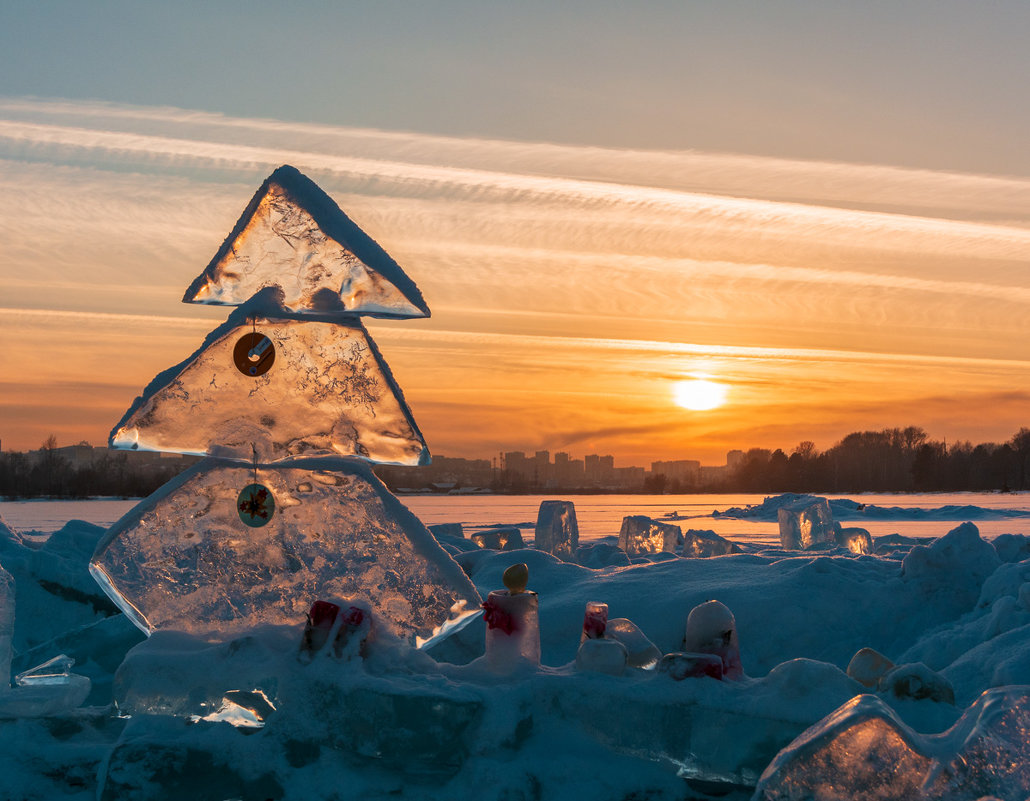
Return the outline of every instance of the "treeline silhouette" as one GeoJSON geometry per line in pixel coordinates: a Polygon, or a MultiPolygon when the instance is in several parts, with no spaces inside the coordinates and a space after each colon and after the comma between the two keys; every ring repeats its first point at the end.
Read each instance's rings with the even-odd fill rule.
{"type": "Polygon", "coordinates": [[[1030,429],[1023,427],[1004,444],[961,441],[950,443],[930,439],[926,431],[918,426],[851,433],[825,452],[818,452],[812,442],[801,442],[789,455],[782,450],[750,449],[737,471],[727,477],[724,490],[742,492],[817,492],[1008,491],[1028,489],[1030,478],[1030,429]]]}
{"type": "MultiPolygon", "coordinates": [[[[1005,444],[933,441],[922,427],[909,427],[850,433],[827,451],[819,452],[811,441],[802,442],[790,452],[757,448],[749,449],[737,468],[721,480],[703,487],[665,480],[665,475],[649,475],[637,491],[650,493],[677,492],[740,492],[744,493],[815,492],[828,493],[851,492],[1008,491],[1030,490],[1030,428],[1022,427],[1005,444]]],[[[99,496],[145,497],[197,460],[193,458],[169,460],[154,454],[93,449],[87,462],[76,465],[63,455],[52,435],[37,451],[0,453],[0,496],[11,498],[83,498],[99,496]]]]}
{"type": "Polygon", "coordinates": [[[89,461],[76,465],[56,446],[56,437],[50,436],[37,451],[0,453],[0,496],[13,499],[50,498],[84,498],[100,496],[111,496],[128,498],[145,497],[197,460],[188,458],[171,460],[161,459],[160,454],[92,449],[89,461]]]}

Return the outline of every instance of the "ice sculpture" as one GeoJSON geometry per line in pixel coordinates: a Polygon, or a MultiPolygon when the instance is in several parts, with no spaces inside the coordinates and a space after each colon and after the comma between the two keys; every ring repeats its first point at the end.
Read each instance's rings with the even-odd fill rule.
{"type": "Polygon", "coordinates": [[[583,624],[580,641],[581,643],[588,639],[599,639],[604,637],[606,632],[608,619],[608,604],[599,602],[587,602],[585,607],[583,624]]]}
{"type": "Polygon", "coordinates": [[[714,531],[690,529],[683,534],[682,556],[694,558],[706,558],[740,552],[740,547],[734,543],[718,535],[714,531]]]}
{"type": "Polygon", "coordinates": [[[818,798],[822,801],[871,801],[888,798],[922,799],[937,801],[975,801],[989,795],[1018,801],[1030,796],[1030,686],[1012,686],[985,691],[952,728],[939,735],[921,735],[908,728],[884,702],[872,695],[858,696],[801,734],[770,763],[759,782],[753,798],[765,801],[818,798]]]}
{"type": "Polygon", "coordinates": [[[630,556],[663,552],[676,553],[682,538],[681,528],[674,525],[655,521],[644,515],[624,516],[617,545],[630,556]]]}
{"type": "Polygon", "coordinates": [[[739,680],[744,678],[735,619],[730,609],[720,602],[712,600],[694,607],[688,616],[683,644],[683,651],[693,654],[712,654],[721,658],[723,663],[723,675],[728,679],[739,680]]]}
{"type": "Polygon", "coordinates": [[[486,660],[489,667],[498,673],[508,673],[523,665],[536,666],[540,664],[539,600],[536,592],[527,590],[528,578],[528,567],[524,564],[517,564],[509,567],[502,575],[506,590],[491,591],[486,602],[482,605],[486,624],[486,660]]]}
{"type": "Polygon", "coordinates": [[[203,273],[197,277],[184,296],[184,302],[239,306],[265,287],[280,287],[286,307],[295,311],[339,311],[389,317],[429,317],[429,311],[416,286],[386,252],[346,216],[329,196],[295,168],[285,165],[275,170],[259,189],[235,226],[203,273]]]}
{"type": "Polygon", "coordinates": [[[796,501],[778,509],[778,520],[781,544],[784,549],[802,550],[837,541],[831,511],[827,499],[803,496],[796,501]]]}
{"type": "Polygon", "coordinates": [[[90,572],[109,596],[146,634],[164,626],[197,633],[264,624],[300,625],[313,597],[364,597],[378,622],[397,635],[421,642],[479,609],[480,597],[468,578],[419,521],[384,486],[364,463],[340,459],[310,460],[257,467],[210,458],[198,463],[134,508],[106,533],[90,565],[90,572]],[[261,527],[240,526],[240,489],[253,483],[266,487],[275,500],[273,512],[261,527]]]}
{"type": "Polygon", "coordinates": [[[109,440],[112,447],[220,456],[269,462],[300,455],[353,455],[377,462],[411,465],[428,463],[427,447],[384,360],[361,324],[269,317],[258,314],[254,307],[244,307],[210,335],[200,349],[180,365],[157,377],[114,429],[109,440]]]}
{"type": "Polygon", "coordinates": [[[548,500],[541,502],[535,529],[535,548],[570,561],[577,551],[579,534],[574,505],[571,501],[548,500]]]}

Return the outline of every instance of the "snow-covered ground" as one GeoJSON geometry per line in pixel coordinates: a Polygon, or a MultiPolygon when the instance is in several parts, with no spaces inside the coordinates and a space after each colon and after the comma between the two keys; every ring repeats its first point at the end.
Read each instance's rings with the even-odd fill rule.
{"type": "MultiPolygon", "coordinates": [[[[370,640],[365,657],[323,649],[308,665],[297,658],[304,621],[211,639],[163,630],[146,640],[95,585],[86,567],[104,527],[72,520],[50,536],[0,504],[13,531],[0,531],[0,564],[14,579],[12,675],[64,653],[76,659],[73,671],[91,679],[89,695],[79,708],[0,720],[2,799],[281,799],[409,798],[548,799],[780,798],[1000,798],[1024,801],[1030,796],[1030,672],[1030,540],[1020,535],[985,540],[975,526],[999,523],[1009,535],[1024,531],[1025,496],[998,496],[1003,506],[947,501],[902,507],[867,498],[831,506],[845,527],[886,519],[901,536],[879,541],[876,554],[784,551],[765,534],[742,542],[744,552],[702,559],[658,554],[631,560],[604,536],[589,539],[570,562],[536,550],[490,551],[441,532],[439,539],[484,596],[501,587],[504,568],[524,561],[538,597],[542,664],[499,676],[482,659],[486,626],[481,618],[432,648],[420,652],[384,634],[370,640]],[[629,618],[663,654],[680,651],[690,609],[713,598],[727,605],[735,617],[745,678],[737,683],[705,677],[676,680],[668,672],[631,668],[617,676],[575,669],[586,602],[605,601],[611,618],[629,618]],[[899,667],[878,687],[866,688],[845,671],[861,648],[873,648],[899,667]],[[934,527],[934,539],[906,540],[912,523],[934,527]],[[26,538],[18,528],[43,532],[26,538]]],[[[772,526],[784,498],[695,520],[683,506],[649,511],[684,528],[713,529],[712,522],[772,526]]],[[[519,514],[477,521],[518,524],[536,517],[519,514]]],[[[426,524],[456,521],[421,515],[426,524]]]]}

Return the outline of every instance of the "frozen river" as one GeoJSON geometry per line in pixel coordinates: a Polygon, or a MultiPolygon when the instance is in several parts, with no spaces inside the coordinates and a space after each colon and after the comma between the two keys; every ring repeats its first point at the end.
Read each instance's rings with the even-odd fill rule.
{"type": "MultiPolygon", "coordinates": [[[[778,526],[775,519],[713,516],[714,513],[761,503],[766,496],[738,494],[710,495],[555,495],[403,496],[402,500],[425,524],[462,523],[468,533],[496,524],[517,525],[531,532],[541,500],[559,498],[574,501],[582,540],[588,541],[618,534],[624,515],[644,515],[657,519],[670,519],[683,528],[707,529],[734,541],[767,544],[778,543],[778,526]]],[[[845,497],[865,505],[870,515],[860,512],[841,520],[844,525],[864,527],[874,536],[896,533],[925,537],[940,536],[966,520],[972,520],[988,540],[1002,533],[1030,533],[1030,493],[928,493],[924,494],[852,494],[828,497],[832,499],[845,497]]],[[[9,525],[20,531],[54,532],[74,518],[107,527],[136,505],[136,500],[101,499],[80,501],[20,501],[0,502],[0,514],[9,525]]]]}

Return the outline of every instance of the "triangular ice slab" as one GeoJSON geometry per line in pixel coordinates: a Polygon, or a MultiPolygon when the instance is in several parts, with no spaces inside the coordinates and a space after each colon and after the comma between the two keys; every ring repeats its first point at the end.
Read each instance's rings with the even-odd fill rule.
{"type": "Polygon", "coordinates": [[[385,362],[360,322],[340,323],[323,320],[251,315],[250,304],[209,335],[200,349],[183,363],[157,376],[110,434],[111,447],[216,456],[269,463],[294,456],[353,455],[376,462],[411,465],[428,463],[427,447],[385,362]]]}
{"type": "Polygon", "coordinates": [[[145,633],[165,627],[197,633],[220,632],[262,624],[294,625],[300,631],[313,600],[325,598],[362,598],[370,603],[375,623],[403,637],[425,639],[479,609],[480,597],[469,579],[415,516],[389,492],[364,463],[341,459],[298,461],[279,466],[249,467],[219,460],[204,460],[164,486],[112,526],[97,548],[89,570],[107,593],[145,633]],[[255,485],[265,488],[270,499],[262,504],[268,519],[256,526],[247,504],[241,512],[241,493],[255,485]]]}
{"type": "Polygon", "coordinates": [[[183,302],[239,306],[265,287],[281,287],[284,305],[293,312],[344,312],[390,317],[429,317],[429,311],[416,285],[376,242],[353,223],[324,191],[297,170],[289,165],[280,167],[264,182],[209,265],[187,290],[183,302]]]}

